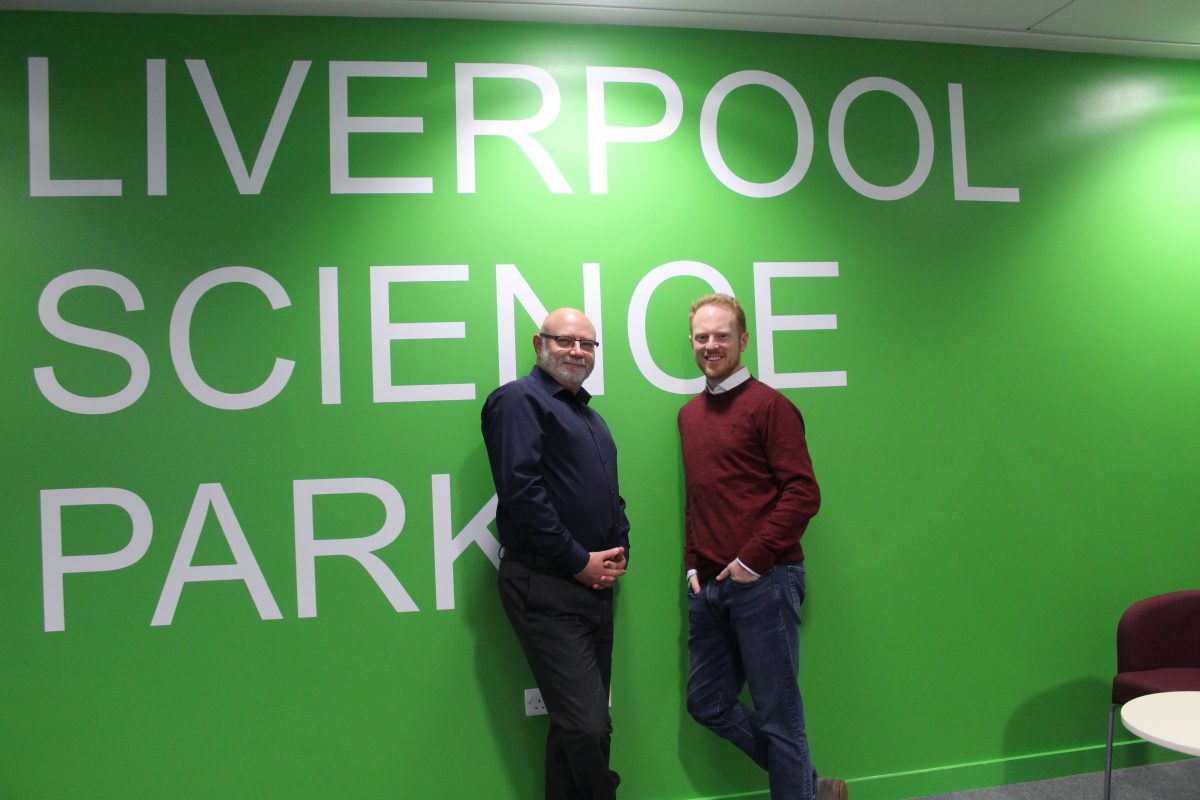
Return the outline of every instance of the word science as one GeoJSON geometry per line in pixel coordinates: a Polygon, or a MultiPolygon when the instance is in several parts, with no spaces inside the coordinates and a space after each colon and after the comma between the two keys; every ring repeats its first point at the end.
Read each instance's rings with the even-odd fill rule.
{"type": "MultiPolygon", "coordinates": [[[[128,366],[130,377],[120,390],[104,395],[86,395],[66,389],[53,365],[37,366],[32,372],[41,395],[58,409],[78,414],[110,414],[129,408],[141,398],[150,382],[151,364],[145,349],[127,336],[66,321],[59,309],[60,301],[71,292],[97,289],[118,294],[126,313],[145,309],[143,294],[131,280],[114,270],[84,269],[58,275],[43,289],[37,310],[45,331],[63,342],[120,358],[128,366]]],[[[389,292],[392,283],[449,283],[470,281],[469,265],[372,265],[370,277],[370,318],[373,403],[476,400],[478,393],[475,383],[397,384],[393,378],[391,343],[404,340],[466,339],[466,321],[394,322],[389,292]]],[[[287,387],[296,362],[278,357],[263,369],[268,375],[256,388],[240,392],[222,392],[205,381],[193,359],[191,325],[196,308],[210,291],[225,284],[245,284],[262,293],[276,311],[292,304],[284,285],[267,272],[247,266],[229,266],[207,271],[189,283],[173,305],[168,333],[172,366],[180,383],[195,400],[213,408],[234,411],[252,409],[269,403],[287,387]]],[[[774,337],[777,332],[837,329],[837,314],[775,314],[772,310],[772,285],[775,280],[838,277],[838,262],[754,262],[755,336],[759,344],[759,372],[761,379],[779,388],[809,388],[846,385],[846,371],[782,372],[775,369],[774,337]]],[[[652,268],[637,284],[628,303],[626,332],[636,366],[648,383],[665,392],[690,396],[702,389],[703,377],[679,378],[666,373],[655,361],[646,328],[652,295],[668,280],[693,277],[719,293],[735,294],[727,277],[710,265],[695,261],[674,261],[652,268]]],[[[515,309],[518,304],[535,324],[547,315],[547,309],[515,264],[498,264],[495,273],[498,362],[501,383],[516,379],[518,350],[515,309]]],[[[320,267],[319,272],[319,319],[322,404],[341,404],[341,350],[338,267],[320,267]]],[[[602,337],[600,264],[582,264],[583,307],[602,337]]],[[[604,394],[604,356],[598,351],[594,371],[585,385],[594,394],[604,394]]]]}

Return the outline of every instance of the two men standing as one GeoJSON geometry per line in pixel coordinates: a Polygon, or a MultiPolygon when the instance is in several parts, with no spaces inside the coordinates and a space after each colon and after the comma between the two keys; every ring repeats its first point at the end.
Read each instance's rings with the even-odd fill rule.
{"type": "MultiPolygon", "coordinates": [[[[799,609],[804,593],[803,553],[798,542],[821,500],[807,451],[801,415],[785,397],[753,379],[739,361],[748,338],[742,306],[730,296],[708,295],[693,303],[690,319],[692,348],[708,386],[678,413],[687,487],[685,564],[689,589],[688,711],[702,724],[732,742],[767,771],[773,800],[845,800],[845,782],[817,777],[809,759],[801,697],[797,686],[799,609]],[[756,708],[749,710],[737,697],[747,683],[756,708]]],[[[589,395],[581,386],[594,365],[595,328],[574,308],[552,312],[532,340],[538,361],[530,375],[496,389],[483,405],[482,426],[498,497],[497,526],[503,550],[498,582],[501,600],[543,695],[550,718],[546,755],[547,799],[614,798],[619,776],[608,767],[611,724],[606,703],[611,674],[613,587],[626,571],[629,525],[618,489],[615,445],[604,421],[588,407],[589,395]]]]}

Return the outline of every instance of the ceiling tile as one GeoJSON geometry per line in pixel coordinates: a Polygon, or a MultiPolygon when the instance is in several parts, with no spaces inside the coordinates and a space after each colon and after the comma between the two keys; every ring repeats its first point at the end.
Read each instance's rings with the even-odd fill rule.
{"type": "Polygon", "coordinates": [[[829,19],[1011,30],[1024,30],[1052,14],[1063,5],[1064,0],[1008,0],[1002,3],[991,0],[907,0],[901,3],[890,0],[744,0],[737,2],[725,0],[602,0],[553,0],[562,5],[620,7],[624,8],[737,14],[751,16],[807,17],[829,19]]]}
{"type": "Polygon", "coordinates": [[[1150,41],[1200,43],[1200,3],[1196,0],[1140,0],[1133,2],[1126,0],[1077,0],[1052,16],[1034,29],[1041,32],[1150,41]]]}

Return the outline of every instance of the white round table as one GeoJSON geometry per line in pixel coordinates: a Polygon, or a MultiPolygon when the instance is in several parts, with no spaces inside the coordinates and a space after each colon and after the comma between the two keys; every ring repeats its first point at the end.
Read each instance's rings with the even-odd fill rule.
{"type": "Polygon", "coordinates": [[[1167,748],[1200,757],[1200,691],[1158,693],[1142,696],[1123,705],[1121,712],[1121,721],[1127,729],[1142,739],[1167,748]]]}

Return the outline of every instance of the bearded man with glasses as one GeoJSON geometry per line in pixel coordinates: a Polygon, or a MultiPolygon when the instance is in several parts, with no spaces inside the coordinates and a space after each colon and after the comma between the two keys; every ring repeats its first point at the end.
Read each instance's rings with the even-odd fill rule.
{"type": "Polygon", "coordinates": [[[563,307],[549,314],[532,341],[537,361],[529,375],[495,389],[482,408],[482,429],[497,494],[496,524],[502,548],[498,584],[501,601],[541,692],[550,720],[545,759],[545,797],[549,800],[608,800],[615,797],[620,778],[609,766],[611,723],[608,706],[613,640],[614,587],[626,571],[629,527],[618,485],[616,448],[606,423],[589,405],[591,395],[581,387],[595,365],[595,326],[578,310],[563,307]]]}

